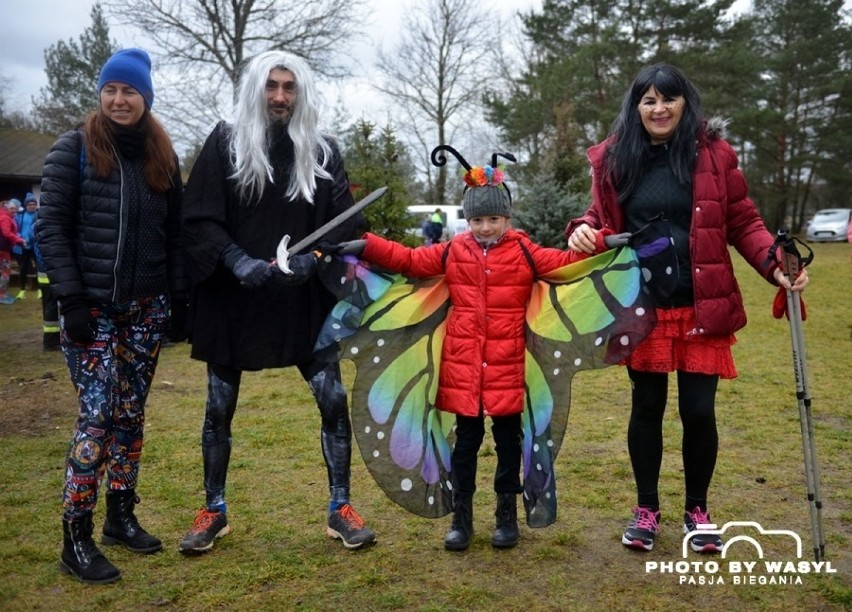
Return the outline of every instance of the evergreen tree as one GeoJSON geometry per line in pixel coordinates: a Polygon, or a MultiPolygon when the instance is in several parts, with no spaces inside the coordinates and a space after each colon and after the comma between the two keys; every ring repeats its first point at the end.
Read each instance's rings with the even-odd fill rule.
{"type": "Polygon", "coordinates": [[[551,173],[543,172],[533,177],[528,183],[532,186],[514,201],[513,226],[526,231],[534,241],[545,246],[560,248],[567,248],[567,243],[564,233],[568,220],[581,216],[588,206],[588,194],[575,189],[567,188],[551,173]]]}
{"type": "Polygon", "coordinates": [[[850,86],[850,24],[842,19],[843,0],[754,0],[755,38],[751,41],[761,56],[762,78],[753,83],[759,104],[738,126],[753,149],[748,167],[752,194],[769,226],[773,228],[791,223],[793,231],[799,231],[813,206],[811,201],[815,187],[828,180],[839,193],[850,185],[849,158],[839,159],[835,155],[850,151],[849,135],[838,129],[850,125],[850,103],[843,99],[850,86]]]}
{"type": "Polygon", "coordinates": [[[47,133],[59,134],[72,128],[82,120],[88,112],[96,108],[98,104],[97,82],[100,69],[119,46],[109,39],[109,29],[100,5],[96,3],[91,10],[91,24],[77,40],[60,41],[45,51],[45,69],[48,85],[42,88],[38,99],[33,98],[33,114],[39,129],[47,133]]]}
{"type": "Polygon", "coordinates": [[[392,128],[388,125],[378,131],[372,122],[361,118],[350,128],[344,150],[344,160],[354,197],[358,200],[382,186],[387,186],[388,190],[382,198],[363,211],[370,230],[392,240],[403,241],[412,240],[408,232],[415,224],[405,210],[413,203],[409,193],[409,187],[412,183],[413,171],[406,149],[396,137],[392,128]]]}

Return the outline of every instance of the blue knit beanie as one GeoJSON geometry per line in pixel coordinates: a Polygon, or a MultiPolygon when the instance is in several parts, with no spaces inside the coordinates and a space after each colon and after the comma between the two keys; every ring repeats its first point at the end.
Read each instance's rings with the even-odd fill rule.
{"type": "Polygon", "coordinates": [[[143,97],[149,110],[153,104],[154,96],[151,74],[151,61],[147,52],[137,48],[121,49],[111,56],[101,70],[97,86],[98,94],[108,82],[119,82],[129,85],[138,91],[143,97]]]}
{"type": "Polygon", "coordinates": [[[28,192],[25,197],[24,202],[24,206],[31,202],[38,203],[36,198],[32,193],[28,192]]]}

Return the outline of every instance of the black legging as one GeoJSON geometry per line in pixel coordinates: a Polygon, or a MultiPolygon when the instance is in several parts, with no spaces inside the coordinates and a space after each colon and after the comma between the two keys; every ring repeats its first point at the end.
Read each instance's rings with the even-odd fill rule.
{"type": "Polygon", "coordinates": [[[28,285],[28,279],[31,275],[35,275],[37,271],[34,253],[33,249],[23,249],[22,253],[16,256],[19,269],[19,281],[21,290],[26,290],[28,285]]]}
{"type": "MultiPolygon", "coordinates": [[[[321,446],[327,470],[331,500],[336,503],[349,503],[352,430],[349,420],[346,391],[341,382],[339,363],[328,364],[313,360],[296,366],[312,391],[321,415],[321,446]]],[[[202,434],[202,452],[204,464],[204,480],[207,507],[211,509],[225,506],[225,486],[231,448],[231,425],[237,402],[242,372],[233,368],[208,364],[208,395],[202,434]]]]}
{"type": "MultiPolygon", "coordinates": [[[[497,463],[494,480],[494,489],[497,494],[510,493],[516,494],[523,491],[520,482],[522,427],[520,414],[492,418],[492,432],[495,442],[495,450],[497,457],[497,463]]],[[[456,433],[456,441],[452,454],[453,477],[454,491],[460,496],[470,496],[476,491],[476,476],[479,450],[484,437],[484,415],[473,417],[457,416],[456,433]]]]}
{"type": "MultiPolygon", "coordinates": [[[[697,506],[706,510],[707,491],[714,472],[718,449],[718,438],[715,416],[715,397],[719,376],[677,371],[679,413],[683,429],[682,452],[686,493],[684,509],[691,510],[697,506]]],[[[662,425],[668,394],[668,374],[641,372],[628,368],[628,373],[632,383],[632,410],[628,430],[628,446],[637,488],[638,505],[659,509],[658,484],[663,448],[662,425]]]]}

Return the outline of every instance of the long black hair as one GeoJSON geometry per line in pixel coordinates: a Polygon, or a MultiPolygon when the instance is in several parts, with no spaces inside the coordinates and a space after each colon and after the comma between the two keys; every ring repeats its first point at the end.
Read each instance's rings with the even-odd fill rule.
{"type": "Polygon", "coordinates": [[[682,117],[671,140],[667,143],[671,167],[680,183],[686,185],[691,184],[691,177],[695,161],[698,135],[703,123],[703,117],[699,91],[679,69],[667,63],[658,63],[641,68],[625,94],[620,111],[610,130],[610,136],[615,138],[614,143],[608,147],[605,162],[605,179],[611,181],[618,191],[619,202],[624,202],[635,190],[645,173],[651,154],[650,138],[642,123],[638,103],[652,85],[661,95],[668,97],[683,96],[685,102],[682,117]]]}

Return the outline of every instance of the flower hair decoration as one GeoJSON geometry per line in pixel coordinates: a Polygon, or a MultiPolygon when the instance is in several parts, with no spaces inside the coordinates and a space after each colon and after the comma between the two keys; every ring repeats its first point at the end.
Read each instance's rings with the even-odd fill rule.
{"type": "Polygon", "coordinates": [[[444,166],[448,160],[442,151],[448,151],[459,161],[464,168],[463,179],[466,186],[465,189],[487,186],[501,186],[507,191],[511,202],[511,192],[505,182],[505,175],[502,166],[498,166],[497,159],[502,156],[512,162],[516,161],[515,155],[504,152],[496,152],[492,154],[491,164],[483,166],[472,166],[463,158],[459,152],[449,145],[439,145],[431,152],[431,160],[434,166],[444,166]]]}

